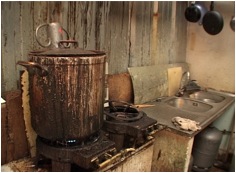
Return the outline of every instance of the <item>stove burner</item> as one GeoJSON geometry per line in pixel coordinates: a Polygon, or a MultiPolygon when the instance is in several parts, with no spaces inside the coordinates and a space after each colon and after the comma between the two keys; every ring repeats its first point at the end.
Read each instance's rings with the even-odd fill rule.
{"type": "Polygon", "coordinates": [[[99,131],[98,133],[96,133],[92,135],[86,139],[81,141],[82,140],[75,139],[59,140],[51,141],[53,140],[46,139],[42,137],[38,136],[39,139],[40,137],[40,140],[48,145],[56,147],[68,147],[77,146],[77,147],[81,146],[88,145],[95,142],[99,140],[100,135],[99,131]]]}
{"type": "Polygon", "coordinates": [[[136,148],[142,145],[146,142],[147,142],[150,136],[151,135],[152,135],[157,131],[159,127],[156,120],[153,119],[147,116],[145,112],[139,111],[130,104],[122,101],[106,101],[109,103],[109,107],[104,108],[104,114],[106,115],[103,127],[104,131],[107,131],[109,134],[109,139],[110,139],[115,142],[116,146],[116,149],[119,151],[124,148],[128,148],[131,147],[136,148]],[[120,105],[114,106],[113,102],[115,102],[120,105]],[[123,104],[123,106],[121,105],[119,104],[123,104]]]}
{"type": "Polygon", "coordinates": [[[70,172],[72,164],[78,165],[77,166],[87,170],[96,170],[98,167],[99,163],[96,162],[98,162],[96,158],[102,158],[101,160],[106,157],[103,155],[106,155],[111,152],[116,152],[115,147],[114,149],[115,144],[114,142],[110,140],[101,132],[101,133],[98,138],[93,138],[97,140],[91,141],[83,145],[76,145],[74,144],[78,141],[71,140],[67,141],[65,146],[62,146],[66,143],[61,144],[60,142],[56,141],[54,142],[50,141],[38,136],[36,141],[37,153],[37,161],[39,161],[40,156],[43,156],[44,158],[51,159],[52,167],[52,172],[70,172]],[[53,145],[56,144],[56,146],[53,145]]]}
{"type": "Polygon", "coordinates": [[[143,117],[143,113],[138,111],[137,109],[132,107],[132,105],[126,102],[122,101],[105,101],[109,103],[109,108],[105,108],[104,114],[106,115],[107,120],[127,121],[135,121],[141,119],[143,117]],[[122,106],[115,106],[114,107],[113,102],[115,102],[123,104],[122,106]]]}

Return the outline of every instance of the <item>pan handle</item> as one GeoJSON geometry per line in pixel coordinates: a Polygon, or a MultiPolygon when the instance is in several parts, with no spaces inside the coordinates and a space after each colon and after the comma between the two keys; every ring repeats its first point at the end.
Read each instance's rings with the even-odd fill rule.
{"type": "Polygon", "coordinates": [[[47,76],[48,75],[48,71],[47,68],[35,62],[20,61],[19,62],[18,60],[17,65],[19,65],[23,66],[27,68],[32,67],[39,69],[40,71],[39,75],[42,76],[40,77],[47,76]]]}
{"type": "Polygon", "coordinates": [[[210,11],[213,11],[214,9],[214,1],[211,1],[210,7],[210,11]]]}

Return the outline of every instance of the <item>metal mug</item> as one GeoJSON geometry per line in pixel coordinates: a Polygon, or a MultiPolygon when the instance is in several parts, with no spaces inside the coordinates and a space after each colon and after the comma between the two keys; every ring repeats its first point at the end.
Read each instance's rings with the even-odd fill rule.
{"type": "MultiPolygon", "coordinates": [[[[66,33],[67,37],[67,39],[69,39],[69,35],[67,31],[59,24],[61,23],[54,22],[52,23],[48,23],[40,25],[36,28],[36,41],[38,42],[40,46],[50,48],[59,48],[60,46],[60,42],[66,40],[63,40],[63,30],[66,33]],[[44,27],[47,27],[47,34],[49,38],[48,37],[49,42],[46,44],[42,44],[39,40],[39,34],[38,34],[40,29],[44,27]]],[[[68,47],[71,45],[69,44],[65,45],[67,46],[64,45],[64,47],[68,47]]]]}

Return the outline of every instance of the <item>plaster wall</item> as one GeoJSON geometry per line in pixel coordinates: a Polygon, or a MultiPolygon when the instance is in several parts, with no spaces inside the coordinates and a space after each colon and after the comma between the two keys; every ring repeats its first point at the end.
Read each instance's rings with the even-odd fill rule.
{"type": "MultiPolygon", "coordinates": [[[[215,1],[214,10],[220,12],[224,19],[224,26],[222,31],[218,34],[213,36],[206,33],[202,25],[200,25],[197,23],[192,23],[188,22],[188,34],[187,41],[186,60],[190,67],[191,79],[195,79],[201,86],[218,90],[226,91],[234,93],[235,89],[235,33],[230,27],[230,21],[232,17],[235,13],[235,8],[234,1],[215,1]]],[[[210,2],[205,2],[206,6],[209,10],[210,2]]]]}

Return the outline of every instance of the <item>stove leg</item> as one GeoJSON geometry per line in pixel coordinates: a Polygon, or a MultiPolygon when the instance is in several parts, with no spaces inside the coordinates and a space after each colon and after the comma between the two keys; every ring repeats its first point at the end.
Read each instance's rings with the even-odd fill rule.
{"type": "Polygon", "coordinates": [[[60,162],[58,161],[52,160],[52,172],[70,172],[71,170],[71,163],[64,162],[60,162]]]}

